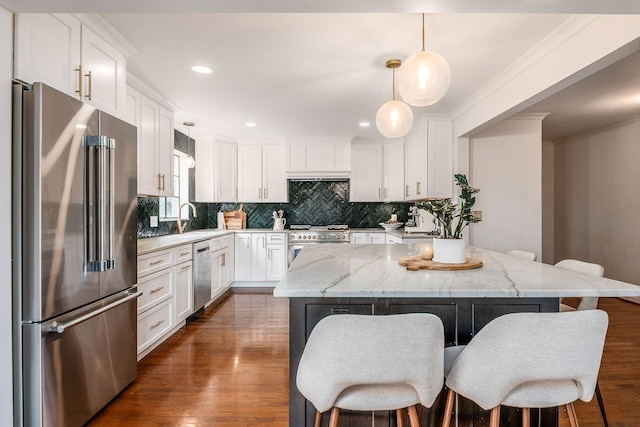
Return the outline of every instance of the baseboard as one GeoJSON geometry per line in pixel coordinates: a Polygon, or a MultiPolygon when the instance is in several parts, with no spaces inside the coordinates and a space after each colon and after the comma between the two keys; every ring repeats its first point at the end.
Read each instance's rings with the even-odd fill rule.
{"type": "Polygon", "coordinates": [[[621,297],[621,299],[626,300],[632,302],[636,304],[640,304],[640,297],[621,297]]]}
{"type": "Polygon", "coordinates": [[[236,281],[231,284],[231,288],[274,288],[278,281],[236,281]]]}
{"type": "Polygon", "coordinates": [[[237,287],[230,289],[232,294],[267,294],[272,295],[274,287],[237,287]]]}

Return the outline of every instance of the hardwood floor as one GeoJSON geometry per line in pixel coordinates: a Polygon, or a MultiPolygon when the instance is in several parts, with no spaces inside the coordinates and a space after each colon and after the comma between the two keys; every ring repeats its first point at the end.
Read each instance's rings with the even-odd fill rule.
{"type": "MultiPolygon", "coordinates": [[[[288,426],[288,300],[261,291],[256,293],[236,292],[224,298],[217,306],[208,308],[198,319],[188,324],[140,362],[137,379],[87,424],[91,427],[112,426],[288,426]]],[[[610,324],[600,374],[600,385],[611,426],[640,426],[640,305],[614,298],[601,298],[599,307],[609,312],[610,324]]],[[[579,424],[584,427],[603,425],[595,398],[590,403],[578,402],[576,408],[579,424]]],[[[560,426],[568,426],[568,421],[561,415],[560,426]]]]}

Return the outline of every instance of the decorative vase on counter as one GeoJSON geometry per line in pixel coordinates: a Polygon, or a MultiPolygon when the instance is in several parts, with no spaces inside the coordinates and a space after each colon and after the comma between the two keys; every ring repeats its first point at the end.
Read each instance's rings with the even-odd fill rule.
{"type": "Polygon", "coordinates": [[[433,238],[433,262],[449,264],[462,264],[466,262],[466,243],[464,238],[455,239],[447,238],[433,238]]]}

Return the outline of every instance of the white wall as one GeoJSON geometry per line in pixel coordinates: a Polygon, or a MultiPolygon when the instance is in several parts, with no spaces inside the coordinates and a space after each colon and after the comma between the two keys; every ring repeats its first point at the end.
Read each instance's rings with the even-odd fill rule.
{"type": "Polygon", "coordinates": [[[552,141],[543,141],[542,148],[542,262],[550,264],[554,263],[554,197],[554,146],[552,141]]]}
{"type": "Polygon", "coordinates": [[[0,426],[12,426],[13,403],[12,394],[13,390],[12,375],[12,328],[8,326],[12,324],[12,279],[11,244],[11,229],[10,210],[6,201],[11,200],[11,117],[11,92],[12,64],[12,14],[0,7],[0,83],[0,138],[0,150],[3,154],[0,158],[0,199],[5,201],[3,218],[0,222],[0,239],[3,243],[0,247],[0,325],[4,325],[0,330],[0,426]]]}
{"type": "Polygon", "coordinates": [[[470,138],[470,184],[482,190],[477,195],[475,209],[483,212],[483,221],[470,226],[469,236],[471,245],[502,252],[518,249],[534,252],[541,258],[542,244],[542,223],[541,204],[542,184],[541,180],[542,148],[542,116],[515,116],[491,127],[470,138]]]}
{"type": "Polygon", "coordinates": [[[565,258],[574,258],[603,265],[606,277],[633,283],[640,284],[640,264],[637,257],[640,252],[640,228],[638,224],[640,213],[640,194],[637,187],[640,182],[640,168],[637,163],[640,158],[640,119],[556,143],[554,148],[555,206],[554,249],[556,261],[565,258]]]}

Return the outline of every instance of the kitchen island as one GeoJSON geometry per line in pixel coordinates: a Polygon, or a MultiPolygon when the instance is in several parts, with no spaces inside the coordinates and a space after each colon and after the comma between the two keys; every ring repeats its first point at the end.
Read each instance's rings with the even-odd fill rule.
{"type": "MultiPolygon", "coordinates": [[[[305,247],[274,290],[274,297],[290,297],[290,426],[312,426],[314,409],[298,392],[295,383],[297,368],[306,340],[315,324],[325,316],[342,313],[365,314],[393,314],[415,312],[429,312],[437,315],[443,320],[446,346],[468,343],[478,330],[494,318],[510,312],[558,312],[559,298],[590,296],[607,297],[640,296],[640,286],[614,280],[586,275],[482,249],[468,248],[468,257],[483,260],[483,267],[475,270],[455,271],[408,271],[397,263],[400,258],[420,254],[420,245],[319,245],[305,247]]],[[[347,412],[345,416],[350,418],[350,425],[369,425],[382,426],[391,426],[395,422],[388,412],[361,414],[347,412]]],[[[482,425],[483,413],[471,403],[462,399],[457,413],[459,425],[482,425]]],[[[431,410],[422,411],[421,418],[423,425],[439,425],[443,410],[442,396],[431,410]]],[[[544,425],[556,425],[557,417],[555,410],[545,410],[535,414],[544,425]]],[[[504,423],[510,423],[519,418],[519,411],[503,411],[504,423]]]]}

